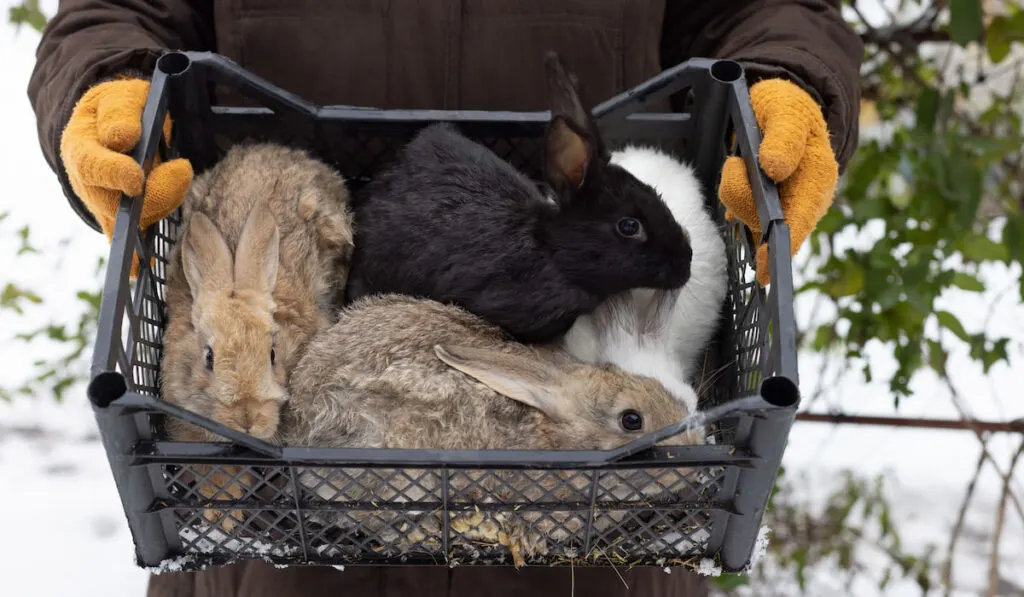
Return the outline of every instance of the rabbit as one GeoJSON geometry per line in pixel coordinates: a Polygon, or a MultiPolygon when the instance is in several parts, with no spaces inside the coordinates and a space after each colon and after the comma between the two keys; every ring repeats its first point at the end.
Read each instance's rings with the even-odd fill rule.
{"type": "Polygon", "coordinates": [[[401,293],[458,305],[500,326],[521,342],[547,342],[564,334],[579,314],[590,311],[609,295],[634,287],[679,288],[689,277],[691,251],[685,234],[654,190],[611,161],[595,123],[579,97],[576,78],[554,52],[545,55],[552,116],[546,131],[544,172],[550,194],[484,146],[463,137],[453,126],[441,123],[425,127],[403,148],[396,163],[372,180],[354,200],[356,226],[354,255],[346,295],[347,303],[372,293],[401,293]]]}
{"type": "MultiPolygon", "coordinates": [[[[669,290],[645,288],[632,289],[609,298],[591,313],[581,315],[563,338],[562,345],[573,356],[587,363],[611,362],[632,373],[654,377],[670,390],[696,383],[698,360],[717,329],[728,284],[728,258],[720,230],[707,209],[701,187],[692,167],[653,147],[629,146],[612,154],[611,160],[653,188],[665,203],[677,222],[686,230],[692,250],[691,276],[683,288],[669,290]]],[[[696,401],[685,404],[692,412],[697,408],[696,401]]],[[[676,395],[696,398],[688,393],[676,391],[676,395]]]]}
{"type": "MultiPolygon", "coordinates": [[[[580,363],[555,345],[526,345],[515,342],[497,326],[457,306],[395,294],[379,294],[361,299],[343,309],[336,324],[317,335],[293,372],[289,389],[291,396],[281,422],[286,446],[430,449],[544,449],[610,449],[687,417],[687,409],[655,380],[625,373],[613,365],[595,366],[580,363]]],[[[435,470],[405,470],[405,481],[385,482],[368,469],[360,482],[331,481],[330,469],[314,468],[299,471],[300,483],[326,501],[436,501],[440,499],[435,470]]],[[[454,500],[492,501],[497,492],[514,490],[520,499],[542,501],[542,487],[566,500],[565,474],[540,471],[499,473],[502,479],[467,470],[451,481],[454,500]]],[[[545,542],[538,532],[526,529],[538,514],[484,514],[471,512],[452,521],[452,527],[466,539],[496,542],[509,547],[517,567],[529,554],[543,553],[545,542]]],[[[363,511],[344,515],[381,538],[399,532],[396,528],[380,529],[396,517],[363,511]]],[[[405,541],[422,541],[427,533],[436,538],[440,522],[433,520],[404,535],[405,541]]],[[[676,445],[701,444],[701,434],[692,430],[665,441],[676,445]]],[[[580,531],[580,520],[555,512],[562,533],[580,531]]],[[[320,512],[325,524],[337,524],[336,517],[320,512]]],[[[651,490],[665,490],[646,478],[651,490]]],[[[552,526],[551,519],[536,526],[552,526]]]]}
{"type": "MultiPolygon", "coordinates": [[[[271,144],[234,146],[215,167],[195,179],[183,204],[181,236],[168,265],[166,288],[167,319],[161,368],[163,399],[262,440],[276,441],[280,407],[287,399],[287,377],[316,331],[332,324],[343,295],[337,290],[345,284],[352,248],[352,221],[346,186],[339,174],[302,151],[271,144]]],[[[209,498],[221,487],[229,496],[240,499],[244,489],[230,479],[234,469],[226,467],[200,486],[200,493],[209,498]]],[[[172,417],[166,423],[169,438],[182,441],[218,441],[222,439],[172,417]]],[[[212,521],[218,515],[210,510],[206,517],[212,521]]],[[[224,528],[232,528],[235,522],[227,520],[224,528]]]]}

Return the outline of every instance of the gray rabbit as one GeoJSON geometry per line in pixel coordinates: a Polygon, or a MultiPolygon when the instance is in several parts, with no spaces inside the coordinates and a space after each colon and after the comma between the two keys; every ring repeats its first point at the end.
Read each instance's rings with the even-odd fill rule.
{"type": "MultiPolygon", "coordinates": [[[[498,327],[458,307],[399,295],[375,295],[355,302],[341,312],[338,322],[315,337],[293,372],[289,388],[291,400],[282,414],[282,438],[291,446],[434,449],[609,449],[687,417],[689,396],[674,396],[654,379],[631,375],[612,365],[584,365],[554,345],[528,346],[514,342],[498,327]]],[[[492,514],[470,511],[453,519],[450,527],[464,539],[507,545],[517,566],[529,556],[544,552],[557,524],[561,534],[578,531],[579,524],[563,513],[536,523],[542,514],[521,512],[492,514]]],[[[573,491],[568,472],[506,472],[491,476],[472,471],[451,482],[451,490],[464,502],[523,501],[540,501],[546,492],[560,501],[573,491]]],[[[330,469],[317,468],[301,471],[300,482],[325,501],[440,501],[440,482],[433,471],[404,471],[409,477],[403,486],[379,481],[335,482],[330,469]]],[[[435,535],[440,524],[436,512],[411,532],[393,527],[398,517],[388,513],[348,512],[349,520],[381,536],[403,534],[399,541],[418,542],[435,535]]],[[[669,444],[702,444],[702,436],[696,431],[670,438],[669,444]]],[[[326,524],[339,524],[338,515],[323,517],[326,524]]]]}

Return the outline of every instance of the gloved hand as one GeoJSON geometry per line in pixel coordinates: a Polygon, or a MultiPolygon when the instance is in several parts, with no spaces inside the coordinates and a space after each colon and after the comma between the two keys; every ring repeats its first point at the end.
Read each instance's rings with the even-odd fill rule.
{"type": "MultiPolygon", "coordinates": [[[[102,83],[91,88],[79,99],[63,132],[61,142],[61,154],[71,187],[93,215],[110,242],[122,193],[133,196],[142,192],[145,179],[145,192],[139,225],[144,229],[173,212],[183,201],[193,177],[192,165],[185,159],[175,159],[162,164],[156,156],[147,178],[140,166],[126,153],[139,141],[142,132],[141,119],[149,88],[149,82],[131,77],[102,83]]],[[[162,127],[165,138],[170,140],[171,122],[169,116],[162,127]]],[[[137,274],[137,256],[133,259],[132,278],[137,274]]]]}
{"type": "MultiPolygon", "coordinates": [[[[838,178],[838,164],[833,153],[821,108],[809,94],[792,82],[781,79],[766,79],[750,87],[751,102],[762,137],[759,153],[759,163],[767,175],[778,184],[781,205],[790,230],[792,255],[796,253],[831,205],[838,178]]],[[[749,227],[756,242],[761,241],[761,228],[744,162],[739,156],[730,156],[724,164],[719,189],[719,199],[726,207],[726,218],[731,221],[737,218],[749,227]]],[[[757,281],[764,287],[769,281],[767,245],[761,245],[758,250],[756,264],[757,281]]]]}

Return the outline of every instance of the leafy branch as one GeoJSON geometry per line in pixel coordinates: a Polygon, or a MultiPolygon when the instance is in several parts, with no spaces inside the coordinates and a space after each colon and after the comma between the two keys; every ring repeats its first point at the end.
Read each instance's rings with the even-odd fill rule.
{"type": "MultiPolygon", "coordinates": [[[[986,17],[978,0],[935,1],[926,4],[919,17],[902,21],[893,14],[885,27],[873,27],[854,1],[850,5],[857,18],[854,25],[866,41],[867,56],[862,74],[862,95],[879,115],[879,134],[865,139],[845,175],[834,208],[824,217],[809,242],[812,256],[803,271],[807,281],[797,292],[822,295],[836,313],[836,319],[808,331],[806,346],[817,352],[837,353],[848,362],[862,362],[865,378],[872,380],[872,366],[863,357],[867,343],[877,341],[889,346],[899,367],[888,382],[896,404],[910,394],[910,381],[917,372],[929,368],[944,376],[949,353],[930,329],[946,330],[969,348],[970,355],[987,373],[996,363],[1007,362],[1009,338],[968,331],[955,314],[935,308],[939,298],[951,290],[979,293],[987,290],[978,273],[985,264],[1021,265],[1024,256],[1024,135],[1017,84],[1004,94],[992,91],[993,74],[980,69],[972,79],[964,69],[950,68],[952,54],[965,45],[979,51],[983,40],[990,61],[1000,76],[1021,76],[1022,59],[1011,60],[1011,49],[1024,39],[1024,11],[1014,3],[1007,3],[1007,14],[986,17]],[[836,243],[838,236],[876,230],[881,237],[865,248],[839,248],[836,243]],[[944,37],[952,42],[934,43],[944,37]]],[[[1024,301],[1024,276],[1019,281],[1019,294],[1024,301]]]]}
{"type": "Polygon", "coordinates": [[[49,18],[41,9],[39,5],[39,0],[23,0],[20,3],[10,7],[8,13],[8,21],[18,29],[25,25],[27,25],[38,32],[42,32],[48,22],[49,18]]]}
{"type": "MultiPolygon", "coordinates": [[[[95,339],[100,302],[100,291],[81,290],[75,294],[79,306],[70,322],[51,322],[34,328],[20,331],[3,340],[31,345],[42,342],[46,347],[47,357],[33,362],[31,370],[21,382],[12,387],[0,386],[0,399],[9,401],[16,395],[33,396],[49,392],[59,401],[65,396],[66,391],[78,383],[87,380],[89,351],[95,339]]],[[[0,292],[0,312],[6,311],[21,317],[32,312],[46,310],[47,304],[39,293],[16,282],[9,281],[4,283],[0,292]]],[[[16,252],[16,256],[42,254],[31,242],[30,230],[26,225],[12,234],[0,229],[0,236],[14,236],[21,247],[16,252]]],[[[96,276],[102,271],[105,259],[101,258],[97,265],[96,276]]],[[[8,213],[0,213],[0,225],[7,219],[8,213]]]]}
{"type": "Polygon", "coordinates": [[[935,548],[930,547],[917,555],[904,548],[885,489],[885,476],[869,478],[847,471],[840,472],[841,483],[830,492],[823,508],[817,508],[798,496],[807,495],[783,471],[773,492],[766,517],[773,531],[769,549],[771,558],[762,560],[750,574],[757,579],[752,583],[743,575],[725,575],[716,580],[716,590],[726,594],[735,594],[738,587],[750,585],[750,593],[759,597],[773,595],[791,595],[794,591],[785,589],[786,579],[796,580],[795,590],[804,595],[812,588],[811,574],[823,567],[838,570],[847,589],[843,594],[851,594],[850,587],[856,579],[875,578],[880,590],[884,590],[897,579],[906,579],[918,585],[924,595],[935,585],[935,548]],[[884,562],[879,566],[878,555],[884,562]]]}

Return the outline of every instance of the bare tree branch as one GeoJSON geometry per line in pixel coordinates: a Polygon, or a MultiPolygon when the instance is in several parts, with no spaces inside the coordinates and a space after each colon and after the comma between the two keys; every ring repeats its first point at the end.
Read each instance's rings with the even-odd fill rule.
{"type": "MultiPolygon", "coordinates": [[[[988,460],[999,475],[1009,484],[1011,478],[1009,472],[1003,472],[989,450],[987,440],[982,431],[976,427],[971,427],[981,445],[982,454],[988,460]]],[[[950,379],[946,376],[942,376],[943,381],[951,393],[951,399],[958,412],[965,421],[973,421],[973,418],[969,416],[963,408],[960,402],[960,395],[950,379]]],[[[1024,521],[1024,510],[1019,499],[1015,493],[1011,491],[1009,497],[1022,521],[1024,521]]]]}
{"type": "Polygon", "coordinates": [[[944,597],[951,597],[953,588],[953,565],[955,549],[964,525],[967,509],[976,487],[981,471],[986,460],[985,452],[980,452],[973,476],[968,484],[963,500],[959,509],[957,518],[952,531],[947,549],[947,557],[943,567],[942,578],[945,589],[944,597]]]}
{"type": "Polygon", "coordinates": [[[1008,499],[1012,495],[1011,486],[1011,475],[1024,451],[1024,441],[1022,441],[1010,463],[1008,472],[1003,481],[1002,493],[997,511],[989,565],[989,583],[987,597],[997,597],[999,580],[999,547],[1005,522],[1005,516],[1008,499]]]}

